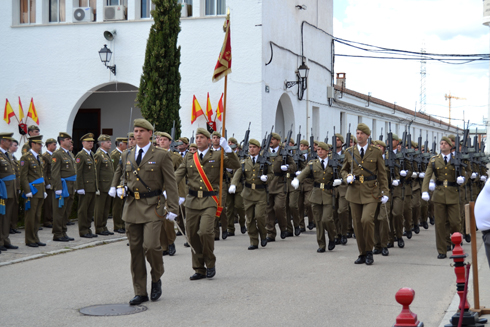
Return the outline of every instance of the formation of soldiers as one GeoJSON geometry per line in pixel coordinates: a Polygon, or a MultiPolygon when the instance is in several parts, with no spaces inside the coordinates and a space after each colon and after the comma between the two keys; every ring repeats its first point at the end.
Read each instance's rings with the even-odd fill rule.
{"type": "Polygon", "coordinates": [[[37,126],[28,126],[29,136],[19,161],[14,156],[18,143],[12,137],[13,133],[0,133],[0,251],[18,248],[10,243],[9,234],[17,232],[18,208],[21,204],[25,211],[25,244],[30,247],[46,246],[37,235],[43,213],[43,227],[52,227],[53,241],[66,242],[75,240],[66,233],[74,197],[78,196],[78,225],[80,238],[92,238],[120,233],[127,233],[131,255],[131,267],[135,296],[129,303],[133,305],[147,301],[145,256],[150,264],[152,284],[151,299],[156,301],[161,295],[161,277],[164,273],[162,256],[176,254],[175,237],[184,234],[192,253],[193,280],[213,277],[216,273],[215,242],[235,235],[237,222],[242,234],[249,233],[250,251],[276,241],[278,224],[280,239],[301,235],[307,229],[315,229],[319,253],[335,250],[336,245],[344,245],[352,238],[356,239],[359,255],[355,263],[372,265],[376,254],[389,255],[389,248],[405,246],[404,237],[410,239],[423,228],[435,225],[438,258],[443,259],[451,248],[450,234],[457,231],[462,233],[469,242],[464,219],[464,204],[475,200],[486,181],[488,159],[484,154],[484,145],[475,137],[472,142],[465,129],[462,137],[451,135],[440,140],[440,154],[436,153],[436,142],[423,141],[421,136],[416,143],[406,131],[401,138],[390,131],[385,139],[372,140],[370,128],[362,123],[357,126],[355,136],[348,132],[346,137],[337,133],[321,142],[310,136],[310,141],[303,139],[300,132],[293,140],[291,130],[285,138],[271,130],[261,141],[250,138],[250,125],[242,142],[233,137],[226,140],[219,132],[198,128],[195,137],[175,139],[175,128],[170,133],[154,131],[153,126],[144,119],[134,120],[134,132],[116,139],[116,149],[109,153],[112,143],[109,135],[97,136],[98,150],[92,153],[96,138],[90,132],[81,138],[83,148],[75,157],[72,153],[73,145],[71,136],[64,132],[44,142],[46,149],[42,154],[42,137],[37,126]],[[113,232],[106,227],[111,206],[114,225],[113,232]],[[221,170],[223,174],[221,198],[219,190],[221,170]]]}

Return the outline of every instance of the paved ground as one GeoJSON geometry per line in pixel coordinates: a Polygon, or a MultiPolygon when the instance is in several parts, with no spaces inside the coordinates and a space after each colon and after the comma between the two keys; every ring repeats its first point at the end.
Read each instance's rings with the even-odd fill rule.
{"type": "MultiPolygon", "coordinates": [[[[402,307],[395,301],[395,294],[400,287],[412,287],[417,293],[411,309],[427,327],[440,325],[455,295],[455,275],[449,259],[438,261],[433,226],[408,240],[404,249],[392,248],[388,257],[376,256],[374,266],[354,265],[353,261],[357,258],[357,246],[352,238],[346,246],[337,246],[334,251],[318,255],[314,230],[300,236],[277,241],[255,251],[248,251],[249,240],[247,235],[238,234],[223,241],[216,242],[217,276],[211,280],[189,281],[188,277],[192,274],[190,249],[183,247],[184,237],[177,237],[177,255],[164,258],[163,295],[159,301],[144,303],[149,309],[145,312],[128,316],[104,317],[89,317],[79,313],[80,308],[100,304],[127,303],[133,295],[129,265],[129,252],[125,241],[117,241],[108,244],[69,251],[62,254],[45,256],[36,260],[8,264],[10,260],[25,258],[42,250],[49,251],[88,244],[91,240],[79,239],[76,226],[70,226],[68,234],[77,240],[67,244],[51,242],[44,248],[36,250],[25,247],[22,234],[12,237],[13,244],[22,245],[18,251],[1,252],[0,259],[4,264],[0,269],[0,293],[2,297],[0,308],[1,326],[162,326],[247,326],[256,325],[279,326],[392,326],[402,307]]],[[[480,280],[481,304],[490,306],[490,271],[480,248],[480,280]]],[[[42,230],[41,241],[51,240],[50,231],[42,230]]],[[[121,238],[120,234],[102,240],[121,238]]],[[[465,244],[464,248],[469,252],[470,246],[465,244]]]]}

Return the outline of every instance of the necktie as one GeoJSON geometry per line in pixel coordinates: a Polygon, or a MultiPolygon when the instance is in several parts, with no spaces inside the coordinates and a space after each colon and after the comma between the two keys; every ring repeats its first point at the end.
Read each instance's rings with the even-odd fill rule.
{"type": "Polygon", "coordinates": [[[321,161],[322,168],[325,169],[325,163],[323,159],[321,161]]]}
{"type": "Polygon", "coordinates": [[[181,156],[184,158],[185,153],[183,152],[181,152],[181,156]]]}
{"type": "Polygon", "coordinates": [[[273,148],[272,153],[275,153],[275,149],[274,150],[273,148]]]}
{"type": "Polygon", "coordinates": [[[252,158],[253,165],[255,165],[255,157],[252,158]]]}
{"type": "Polygon", "coordinates": [[[143,149],[140,149],[139,152],[138,156],[136,160],[137,165],[139,166],[141,162],[142,159],[143,149]]]}
{"type": "Polygon", "coordinates": [[[447,164],[447,156],[444,156],[444,160],[446,166],[447,164]]]}
{"type": "Polygon", "coordinates": [[[5,154],[8,160],[10,161],[10,159],[8,153],[9,152],[5,152],[5,154]]]}
{"type": "Polygon", "coordinates": [[[203,159],[203,153],[200,153],[199,155],[200,157],[201,162],[203,159]]]}
{"type": "Polygon", "coordinates": [[[38,156],[37,154],[36,158],[39,164],[40,164],[39,154],[38,156]]]}
{"type": "Polygon", "coordinates": [[[364,156],[364,148],[361,148],[361,150],[360,155],[362,159],[364,156]]]}

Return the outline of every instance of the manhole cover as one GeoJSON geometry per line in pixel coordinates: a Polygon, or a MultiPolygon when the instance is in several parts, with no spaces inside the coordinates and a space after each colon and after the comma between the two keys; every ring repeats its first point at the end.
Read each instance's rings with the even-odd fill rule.
{"type": "Polygon", "coordinates": [[[147,307],[141,305],[139,306],[131,306],[128,304],[108,304],[104,305],[96,305],[87,307],[80,309],[80,313],[85,315],[96,316],[111,316],[128,315],[142,312],[147,310],[147,307]]]}

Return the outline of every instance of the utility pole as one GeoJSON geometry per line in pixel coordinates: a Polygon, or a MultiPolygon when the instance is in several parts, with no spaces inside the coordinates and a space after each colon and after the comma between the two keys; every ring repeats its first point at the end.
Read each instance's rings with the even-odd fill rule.
{"type": "Polygon", "coordinates": [[[445,99],[449,101],[449,126],[451,123],[451,99],[466,100],[466,98],[462,98],[454,96],[453,97],[449,91],[449,95],[447,94],[445,95],[445,99]]]}
{"type": "Polygon", "coordinates": [[[419,101],[420,103],[420,107],[419,112],[425,114],[426,108],[426,60],[424,59],[423,58],[426,53],[425,47],[425,43],[421,50],[421,55],[422,59],[420,62],[420,78],[421,76],[420,83],[420,97],[419,101]]]}

